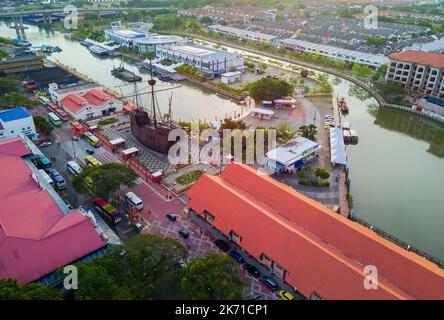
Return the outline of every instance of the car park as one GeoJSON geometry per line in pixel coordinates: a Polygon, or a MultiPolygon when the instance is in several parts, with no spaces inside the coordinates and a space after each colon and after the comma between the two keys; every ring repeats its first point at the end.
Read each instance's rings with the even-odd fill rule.
{"type": "Polygon", "coordinates": [[[233,250],[229,252],[229,256],[233,258],[239,263],[241,264],[245,262],[244,258],[241,255],[241,254],[233,250]]]}
{"type": "Polygon", "coordinates": [[[185,239],[187,239],[189,237],[190,233],[188,231],[184,230],[180,230],[178,233],[179,235],[185,239]]]}
{"type": "Polygon", "coordinates": [[[275,291],[278,289],[278,284],[270,277],[264,277],[260,278],[260,280],[264,285],[272,291],[274,292],[275,291]]]}
{"type": "Polygon", "coordinates": [[[166,215],[167,219],[171,221],[171,222],[175,222],[177,220],[177,216],[173,213],[169,213],[167,214],[166,215]]]}
{"type": "Polygon", "coordinates": [[[214,241],[214,243],[218,248],[224,252],[228,252],[230,249],[229,244],[224,241],[220,239],[218,239],[214,241]]]}
{"type": "Polygon", "coordinates": [[[260,271],[254,266],[250,264],[246,263],[244,267],[247,272],[251,275],[256,278],[259,278],[261,275],[260,271]]]}
{"type": "Polygon", "coordinates": [[[281,298],[283,300],[293,300],[295,299],[293,295],[287,291],[284,290],[280,290],[278,294],[279,298],[281,298]]]}

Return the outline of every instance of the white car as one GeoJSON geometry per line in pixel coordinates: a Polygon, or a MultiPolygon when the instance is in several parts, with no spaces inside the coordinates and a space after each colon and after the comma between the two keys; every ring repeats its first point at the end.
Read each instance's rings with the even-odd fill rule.
{"type": "Polygon", "coordinates": [[[52,143],[48,141],[46,142],[42,142],[44,143],[40,144],[40,147],[47,147],[51,145],[52,143]]]}

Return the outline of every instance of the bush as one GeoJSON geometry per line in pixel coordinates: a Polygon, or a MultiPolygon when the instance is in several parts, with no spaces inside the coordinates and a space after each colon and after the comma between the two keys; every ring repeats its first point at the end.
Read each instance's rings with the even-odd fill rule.
{"type": "Polygon", "coordinates": [[[175,181],[179,184],[183,185],[187,185],[192,183],[198,180],[204,173],[202,170],[194,170],[178,177],[175,181]]]}
{"type": "Polygon", "coordinates": [[[326,187],[330,185],[331,184],[327,181],[320,181],[322,182],[315,181],[311,181],[303,179],[304,180],[300,180],[299,183],[301,185],[307,186],[322,187],[326,187]]]}
{"type": "Polygon", "coordinates": [[[313,170],[314,174],[321,179],[328,179],[330,177],[330,173],[324,168],[317,168],[313,170]]]}

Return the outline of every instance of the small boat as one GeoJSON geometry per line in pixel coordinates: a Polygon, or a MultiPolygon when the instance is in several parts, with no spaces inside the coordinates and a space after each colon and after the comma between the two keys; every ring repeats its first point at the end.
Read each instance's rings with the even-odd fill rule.
{"type": "Polygon", "coordinates": [[[343,97],[339,100],[338,104],[340,109],[343,114],[345,114],[349,113],[349,109],[347,105],[347,103],[344,97],[343,97]]]}
{"type": "Polygon", "coordinates": [[[96,46],[89,46],[88,49],[94,54],[102,56],[107,55],[108,55],[108,54],[107,50],[104,49],[100,47],[96,46]]]}
{"type": "Polygon", "coordinates": [[[60,47],[56,46],[52,48],[52,52],[62,52],[62,49],[60,47]]]}
{"type": "Polygon", "coordinates": [[[80,42],[81,45],[87,47],[91,46],[90,45],[88,42],[83,40],[83,41],[80,42]]]}
{"type": "Polygon", "coordinates": [[[142,78],[134,73],[124,68],[123,58],[120,65],[121,66],[115,67],[111,70],[111,74],[117,78],[118,78],[127,82],[138,82],[142,81],[142,78]]]}

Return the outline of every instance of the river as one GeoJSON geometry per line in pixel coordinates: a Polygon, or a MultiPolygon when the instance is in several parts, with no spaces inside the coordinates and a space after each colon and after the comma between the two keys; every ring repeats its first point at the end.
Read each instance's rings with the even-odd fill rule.
{"type": "MultiPolygon", "coordinates": [[[[347,146],[348,163],[353,201],[353,214],[400,239],[444,261],[444,127],[431,120],[402,111],[379,108],[375,99],[368,97],[367,93],[350,82],[343,79],[340,83],[334,82],[334,91],[340,96],[345,96],[351,109],[347,119],[353,128],[359,132],[359,145],[347,146]]],[[[48,31],[31,26],[25,33],[26,38],[35,45],[40,44],[58,45],[64,51],[51,57],[82,72],[98,82],[112,88],[122,84],[121,80],[114,79],[110,74],[111,67],[119,63],[119,59],[102,59],[91,55],[87,49],[58,32],[48,31]]],[[[239,106],[231,101],[183,82],[182,87],[174,90],[173,99],[174,118],[189,119],[204,119],[209,120],[230,115],[241,110],[239,106]]],[[[163,112],[167,112],[169,91],[157,94],[163,112]]],[[[17,33],[1,21],[0,34],[4,36],[17,37],[17,33]]],[[[133,88],[123,87],[124,94],[130,93],[133,88]]],[[[128,69],[137,70],[134,66],[128,64],[128,69]]]]}

